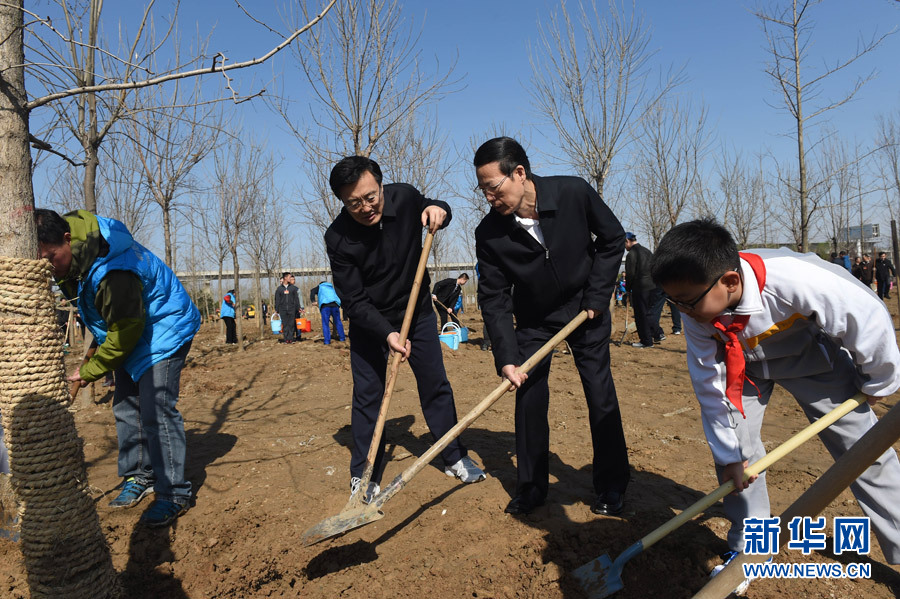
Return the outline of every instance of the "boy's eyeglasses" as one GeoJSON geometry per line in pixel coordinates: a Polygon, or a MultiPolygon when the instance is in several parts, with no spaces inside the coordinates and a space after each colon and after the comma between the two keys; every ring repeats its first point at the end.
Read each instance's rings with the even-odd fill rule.
{"type": "Polygon", "coordinates": [[[719,281],[719,279],[726,273],[723,273],[716,277],[711,285],[701,294],[695,299],[693,301],[687,302],[676,300],[666,294],[665,299],[667,302],[677,307],[683,311],[692,311],[696,306],[712,289],[719,281]]]}

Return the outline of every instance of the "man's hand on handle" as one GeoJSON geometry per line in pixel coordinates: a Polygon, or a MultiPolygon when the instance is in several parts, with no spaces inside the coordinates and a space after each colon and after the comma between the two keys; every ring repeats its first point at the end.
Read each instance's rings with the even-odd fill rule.
{"type": "Polygon", "coordinates": [[[501,370],[502,377],[510,381],[511,388],[519,389],[528,377],[527,373],[517,373],[516,370],[519,366],[512,364],[507,364],[501,370]]]}
{"type": "Polygon", "coordinates": [[[392,332],[387,337],[387,344],[392,353],[397,352],[401,354],[401,361],[406,361],[410,354],[411,348],[411,343],[409,339],[407,339],[404,346],[400,346],[400,334],[397,332],[392,332]]]}
{"type": "Polygon", "coordinates": [[[427,227],[431,233],[435,233],[442,225],[447,215],[447,212],[438,206],[429,206],[422,212],[421,219],[422,227],[427,227]]]}

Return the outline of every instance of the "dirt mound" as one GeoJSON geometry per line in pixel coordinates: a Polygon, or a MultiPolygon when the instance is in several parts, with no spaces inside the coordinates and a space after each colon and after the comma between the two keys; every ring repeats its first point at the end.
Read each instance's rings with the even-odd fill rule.
{"type": "MultiPolygon", "coordinates": [[[[340,511],[348,498],[351,382],[347,344],[336,342],[330,348],[308,338],[294,345],[281,345],[271,336],[239,353],[222,345],[215,325],[203,325],[183,375],[180,408],[186,420],[189,476],[196,490],[196,504],[169,530],[145,530],[135,525],[143,507],[116,511],[106,507],[117,485],[115,428],[109,395],[75,415],[86,453],[91,486],[98,488],[96,509],[130,598],[362,597],[575,598],[583,596],[568,573],[604,552],[613,559],[627,547],[717,486],[686,369],[684,337],[670,335],[658,349],[612,348],[612,361],[633,471],[623,518],[599,517],[591,513],[590,440],[581,385],[570,354],[557,352],[551,375],[551,491],[546,505],[520,519],[502,513],[515,484],[513,396],[503,398],[463,435],[463,442],[490,475],[485,482],[463,486],[436,467],[426,468],[384,507],[384,519],[320,544],[304,548],[298,540],[305,529],[340,511]]],[[[689,597],[704,585],[718,553],[724,551],[727,522],[716,506],[625,565],[622,598],[689,597]]],[[[841,560],[873,563],[871,580],[765,580],[752,583],[747,597],[861,597],[887,599],[900,595],[899,569],[887,566],[874,538],[871,556],[841,560]]],[[[403,366],[386,427],[389,460],[383,480],[390,480],[433,442],[421,415],[412,374],[403,366]]],[[[473,407],[498,384],[489,352],[480,351],[478,315],[464,315],[473,337],[457,351],[443,349],[460,416],[473,407]]],[[[774,513],[782,511],[832,463],[822,445],[815,439],[770,470],[769,483],[774,513]]],[[[807,424],[792,398],[777,391],[768,410],[764,436],[770,449],[807,424]]],[[[0,538],[0,597],[28,597],[26,577],[17,545],[0,538]]],[[[824,512],[828,518],[862,514],[847,491],[824,512]]],[[[834,562],[830,551],[809,555],[790,550],[779,561],[834,562]]],[[[876,409],[881,414],[898,401],[895,395],[876,409]]],[[[620,308],[614,321],[625,321],[620,308]]]]}

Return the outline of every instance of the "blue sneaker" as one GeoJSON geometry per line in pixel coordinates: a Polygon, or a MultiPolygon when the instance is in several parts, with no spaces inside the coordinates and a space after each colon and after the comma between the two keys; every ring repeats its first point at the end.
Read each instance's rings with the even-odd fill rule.
{"type": "Polygon", "coordinates": [[[188,510],[186,506],[170,501],[157,499],[153,501],[140,518],[139,523],[152,528],[168,526],[174,522],[176,518],[188,510]]]}
{"type": "Polygon", "coordinates": [[[107,505],[112,508],[128,508],[137,505],[144,497],[153,492],[152,486],[136,481],[134,477],[128,477],[122,484],[122,489],[118,496],[107,505]]]}

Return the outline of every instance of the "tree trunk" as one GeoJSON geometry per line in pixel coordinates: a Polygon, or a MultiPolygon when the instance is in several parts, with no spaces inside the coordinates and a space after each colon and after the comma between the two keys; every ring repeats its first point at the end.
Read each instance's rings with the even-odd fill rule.
{"type": "Polygon", "coordinates": [[[0,5],[0,39],[5,40],[0,46],[0,65],[3,69],[0,79],[0,178],[2,185],[0,204],[4,218],[0,219],[0,255],[33,259],[38,257],[37,239],[33,216],[34,200],[31,178],[32,161],[28,141],[28,115],[24,108],[25,101],[24,70],[20,65],[24,64],[22,25],[22,0],[0,5]]]}
{"type": "Polygon", "coordinates": [[[161,205],[163,216],[163,228],[165,252],[165,260],[167,265],[174,270],[175,269],[173,251],[172,251],[171,228],[171,216],[169,203],[167,202],[161,205]]]}
{"type": "Polygon", "coordinates": [[[799,31],[796,25],[796,3],[794,9],[794,21],[795,25],[793,29],[794,41],[794,56],[798,58],[794,61],[796,92],[796,108],[798,155],[800,214],[801,242],[798,251],[802,253],[808,252],[809,233],[808,200],[807,179],[803,130],[802,90],[800,76],[800,66],[799,31]]]}
{"type": "MultiPolygon", "coordinates": [[[[215,305],[221,306],[224,297],[222,281],[223,281],[223,268],[224,258],[221,254],[219,255],[217,284],[218,294],[215,305]]],[[[219,334],[223,342],[225,341],[225,329],[224,322],[221,318],[221,312],[218,319],[218,324],[219,334]]]]}
{"type": "Polygon", "coordinates": [[[61,332],[55,321],[55,302],[49,286],[50,269],[34,261],[39,253],[33,214],[34,206],[24,81],[23,0],[11,0],[0,5],[0,128],[0,215],[0,250],[5,271],[0,284],[3,301],[0,312],[0,402],[4,432],[9,451],[12,487],[19,503],[21,548],[31,597],[105,598],[118,595],[117,578],[88,487],[81,439],[77,435],[73,415],[67,410],[68,388],[64,375],[61,332]],[[38,382],[22,366],[46,373],[38,382]]]}
{"type": "Polygon", "coordinates": [[[91,144],[88,144],[85,149],[85,169],[83,182],[84,204],[84,209],[95,214],[97,213],[96,190],[96,183],[97,171],[99,163],[97,148],[91,144]]]}
{"type": "Polygon", "coordinates": [[[243,338],[242,313],[239,286],[239,269],[238,250],[236,245],[231,248],[233,263],[233,281],[235,292],[235,314],[237,341],[237,345],[238,351],[244,351],[243,338]]]}
{"type": "Polygon", "coordinates": [[[260,272],[261,266],[258,260],[255,266],[254,282],[255,292],[255,301],[256,313],[255,317],[257,322],[258,336],[258,340],[262,342],[265,333],[261,307],[262,305],[262,293],[260,272]]]}

